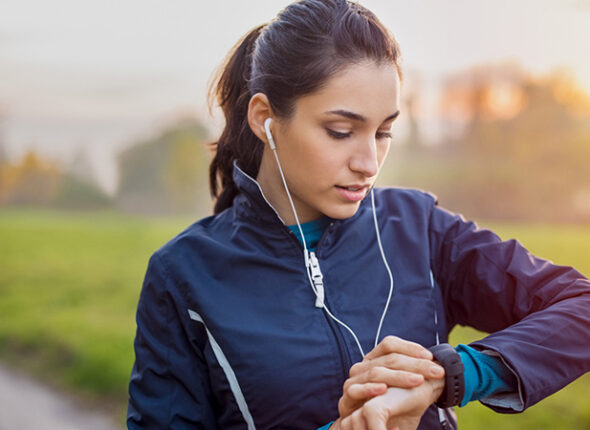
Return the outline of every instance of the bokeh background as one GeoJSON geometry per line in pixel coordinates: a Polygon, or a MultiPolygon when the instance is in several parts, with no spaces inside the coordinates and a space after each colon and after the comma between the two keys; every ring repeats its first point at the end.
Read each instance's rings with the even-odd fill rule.
{"type": "MultiPolygon", "coordinates": [[[[218,111],[207,107],[207,88],[212,76],[233,44],[249,29],[272,18],[288,2],[279,0],[228,1],[172,0],[75,1],[5,0],[0,4],[0,362],[26,373],[112,416],[123,425],[127,383],[133,361],[134,313],[148,258],[152,252],[194,220],[212,213],[207,181],[208,143],[216,137],[223,123],[218,111]]],[[[503,238],[516,237],[538,255],[590,274],[590,0],[414,1],[368,0],[361,2],[374,11],[391,30],[401,45],[404,71],[402,114],[396,125],[392,149],[380,177],[381,184],[424,188],[438,195],[441,204],[499,233],[503,238]]],[[[462,428],[547,429],[590,429],[590,380],[587,376],[519,416],[501,416],[476,403],[458,410],[462,428]]],[[[483,335],[461,327],[453,332],[453,342],[465,342],[483,335]]]]}

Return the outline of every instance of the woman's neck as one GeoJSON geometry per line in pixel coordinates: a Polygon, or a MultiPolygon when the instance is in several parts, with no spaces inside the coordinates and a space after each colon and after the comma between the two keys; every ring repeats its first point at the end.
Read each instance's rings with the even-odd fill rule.
{"type": "MultiPolygon", "coordinates": [[[[258,174],[256,180],[259,184],[265,197],[272,206],[278,213],[281,218],[286,225],[292,225],[296,224],[296,219],[292,208],[273,154],[265,150],[261,162],[258,174]]],[[[296,195],[291,194],[300,223],[310,222],[321,218],[322,214],[316,211],[315,212],[302,210],[296,195]]]]}

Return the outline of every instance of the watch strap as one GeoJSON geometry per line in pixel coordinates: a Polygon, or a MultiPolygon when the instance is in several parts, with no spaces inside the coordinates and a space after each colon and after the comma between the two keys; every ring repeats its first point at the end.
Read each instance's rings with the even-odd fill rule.
{"type": "Polygon", "coordinates": [[[435,403],[439,408],[446,408],[458,405],[462,402],[465,391],[464,368],[463,364],[459,355],[456,351],[454,347],[447,343],[442,343],[429,348],[435,359],[445,370],[445,386],[443,391],[438,399],[435,403]]]}

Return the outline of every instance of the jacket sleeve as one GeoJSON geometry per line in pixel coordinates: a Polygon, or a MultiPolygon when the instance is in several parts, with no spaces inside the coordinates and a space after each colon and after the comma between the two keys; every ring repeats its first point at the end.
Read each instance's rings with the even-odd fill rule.
{"type": "MultiPolygon", "coordinates": [[[[473,223],[464,221],[460,216],[433,205],[430,217],[429,232],[431,248],[431,264],[435,277],[442,290],[449,331],[455,324],[467,325],[492,334],[470,345],[475,348],[498,354],[509,368],[518,375],[520,395],[525,409],[558,390],[590,370],[590,281],[573,268],[560,266],[534,256],[515,240],[503,241],[491,231],[479,228],[473,223]]],[[[488,404],[491,408],[501,412],[515,412],[508,409],[488,404]]]]}
{"type": "Polygon", "coordinates": [[[174,297],[170,290],[169,281],[165,273],[165,269],[156,253],[150,260],[139,301],[137,312],[137,331],[135,341],[135,361],[130,379],[127,423],[128,429],[212,429],[216,427],[211,401],[211,394],[206,366],[203,357],[189,340],[181,323],[181,317],[176,309],[174,297]]]}

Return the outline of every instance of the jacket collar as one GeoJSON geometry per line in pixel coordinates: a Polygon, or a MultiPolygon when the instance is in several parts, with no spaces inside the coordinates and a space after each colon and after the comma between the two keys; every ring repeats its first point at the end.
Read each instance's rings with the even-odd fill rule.
{"type": "MultiPolygon", "coordinates": [[[[268,222],[277,222],[281,224],[286,225],[278,213],[265,196],[260,185],[257,181],[242,170],[238,165],[236,160],[234,160],[233,167],[233,180],[240,192],[236,197],[233,204],[240,215],[244,215],[262,220],[268,222]]],[[[370,196],[366,196],[362,201],[358,211],[351,217],[344,220],[332,220],[332,224],[345,224],[351,222],[360,215],[360,212],[371,209],[370,196]]]]}
{"type": "Polygon", "coordinates": [[[234,204],[240,213],[248,215],[252,215],[257,218],[267,221],[279,222],[285,224],[281,217],[265,196],[259,183],[240,168],[235,160],[233,164],[233,180],[240,192],[240,193],[235,199],[234,204]]]}

